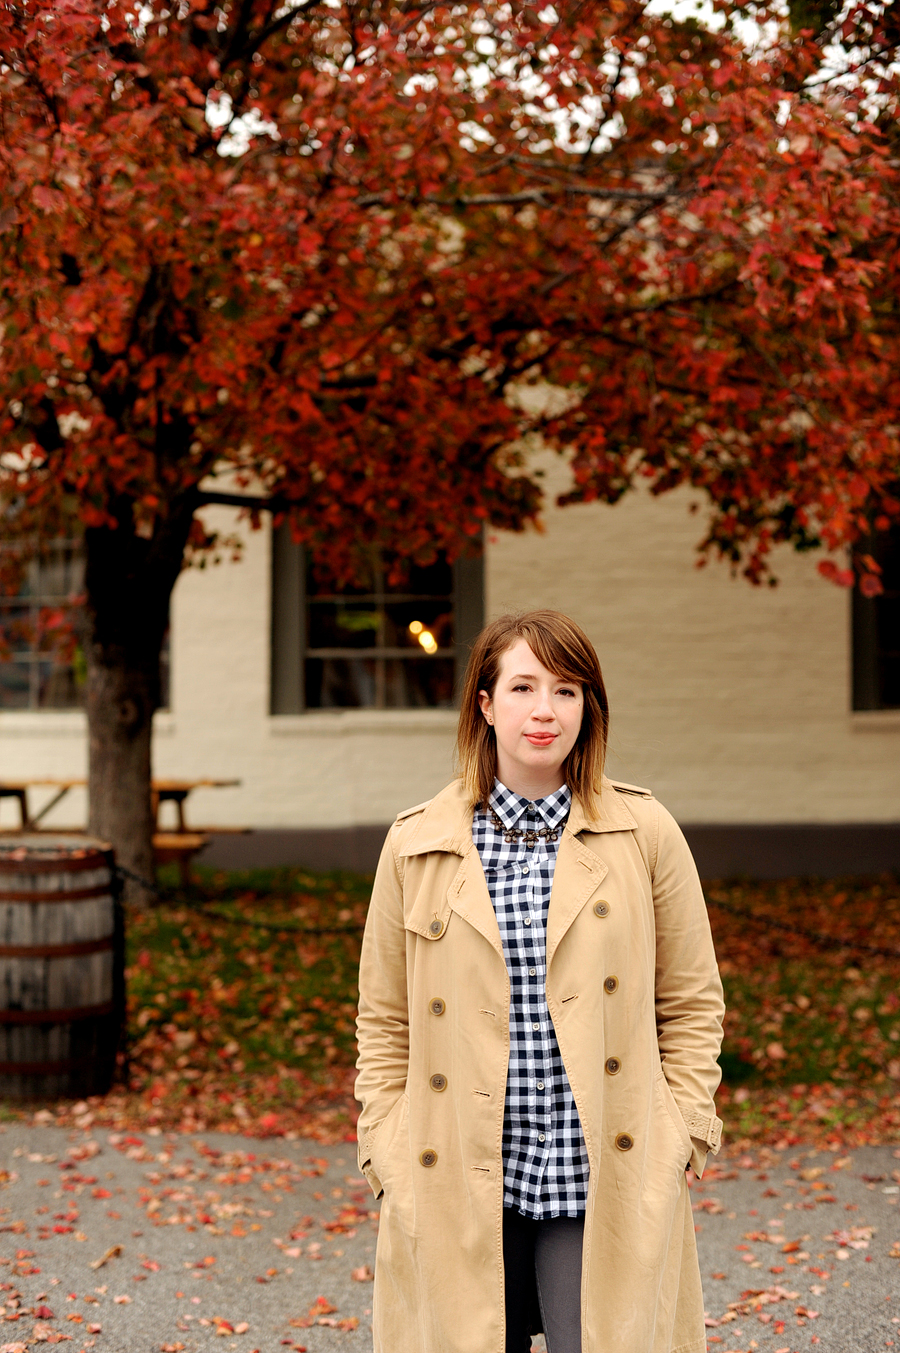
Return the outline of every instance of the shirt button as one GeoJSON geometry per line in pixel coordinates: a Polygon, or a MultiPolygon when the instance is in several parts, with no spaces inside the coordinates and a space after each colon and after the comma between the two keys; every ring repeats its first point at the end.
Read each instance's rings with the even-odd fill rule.
{"type": "Polygon", "coordinates": [[[538,1081],[537,1084],[537,1088],[538,1090],[542,1090],[546,1087],[544,1087],[544,1082],[542,1081],[538,1081]]]}
{"type": "Polygon", "coordinates": [[[545,1134],[543,1133],[539,1133],[538,1135],[538,1139],[541,1143],[545,1141],[545,1134]]]}
{"type": "Polygon", "coordinates": [[[536,975],[536,969],[534,968],[530,968],[529,971],[529,975],[534,976],[536,975]]]}
{"type": "Polygon", "coordinates": [[[524,921],[524,925],[529,926],[531,923],[531,919],[530,917],[526,917],[524,921]]]}
{"type": "Polygon", "coordinates": [[[522,872],[525,876],[526,875],[530,872],[528,867],[527,865],[522,867],[522,872]]]}
{"type": "Polygon", "coordinates": [[[539,1022],[535,1022],[531,1024],[534,1031],[538,1031],[540,1028],[540,1024],[539,1022]]]}

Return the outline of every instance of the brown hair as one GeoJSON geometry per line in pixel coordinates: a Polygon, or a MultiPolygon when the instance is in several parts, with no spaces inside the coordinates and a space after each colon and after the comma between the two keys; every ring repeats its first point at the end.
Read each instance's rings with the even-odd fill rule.
{"type": "Polygon", "coordinates": [[[608,700],[596,651],[584,631],[572,620],[558,611],[547,609],[502,616],[484,628],[474,643],[467,667],[461,700],[457,740],[458,769],[474,806],[486,808],[496,777],[497,754],[495,729],[483,718],[477,694],[483,689],[493,696],[503,654],[520,639],[525,639],[539,661],[553,674],[569,681],[582,683],[584,695],[584,710],[578,738],[563,767],[567,785],[589,816],[595,812],[606,751],[609,717],[608,700]]]}

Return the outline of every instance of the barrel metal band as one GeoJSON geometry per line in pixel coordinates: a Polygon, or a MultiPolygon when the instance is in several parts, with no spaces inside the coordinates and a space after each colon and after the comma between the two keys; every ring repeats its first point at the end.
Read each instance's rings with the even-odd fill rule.
{"type": "Polygon", "coordinates": [[[44,858],[36,858],[32,853],[29,858],[13,859],[8,852],[0,855],[0,873],[43,874],[80,872],[88,870],[109,869],[112,862],[107,856],[95,850],[82,856],[68,857],[63,854],[52,854],[48,851],[44,858]]]}
{"type": "Polygon", "coordinates": [[[0,904],[7,902],[48,903],[57,903],[72,902],[111,896],[111,886],[109,881],[89,888],[66,890],[38,891],[11,891],[0,888],[0,904]]]}
{"type": "Polygon", "coordinates": [[[28,945],[18,945],[0,944],[0,958],[60,958],[81,956],[111,950],[114,944],[113,935],[88,940],[58,944],[28,945]]]}
{"type": "Polygon", "coordinates": [[[0,1011],[0,1025],[6,1024],[27,1025],[72,1023],[70,1022],[113,1014],[114,1004],[111,1000],[97,1005],[56,1009],[34,1010],[5,1009],[0,1011]]]}

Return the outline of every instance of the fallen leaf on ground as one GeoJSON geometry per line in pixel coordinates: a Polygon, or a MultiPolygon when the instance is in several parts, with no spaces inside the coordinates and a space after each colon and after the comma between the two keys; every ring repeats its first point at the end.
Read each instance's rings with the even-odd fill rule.
{"type": "Polygon", "coordinates": [[[358,1268],[351,1270],[351,1279],[358,1282],[368,1282],[374,1280],[374,1274],[369,1265],[365,1264],[358,1268]]]}
{"type": "Polygon", "coordinates": [[[97,1260],[91,1262],[90,1267],[95,1270],[99,1269],[107,1263],[111,1258],[116,1257],[122,1254],[123,1248],[121,1244],[117,1244],[112,1246],[97,1260]]]}

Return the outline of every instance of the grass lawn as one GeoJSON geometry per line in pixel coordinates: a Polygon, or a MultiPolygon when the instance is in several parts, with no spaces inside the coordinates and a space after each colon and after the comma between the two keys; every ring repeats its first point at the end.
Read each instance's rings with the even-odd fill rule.
{"type": "MultiPolygon", "coordinates": [[[[201,872],[188,895],[172,891],[171,899],[149,912],[130,914],[128,922],[128,1061],[121,1085],[102,1101],[54,1107],[56,1120],[163,1129],[223,1128],[265,1135],[310,1134],[331,1139],[352,1134],[356,973],[371,876],[275,870],[236,874],[201,872]]],[[[789,1145],[803,1139],[852,1145],[864,1141],[900,1140],[900,887],[895,879],[709,884],[706,889],[728,1005],[720,1107],[732,1148],[762,1140],[789,1145]]]]}

